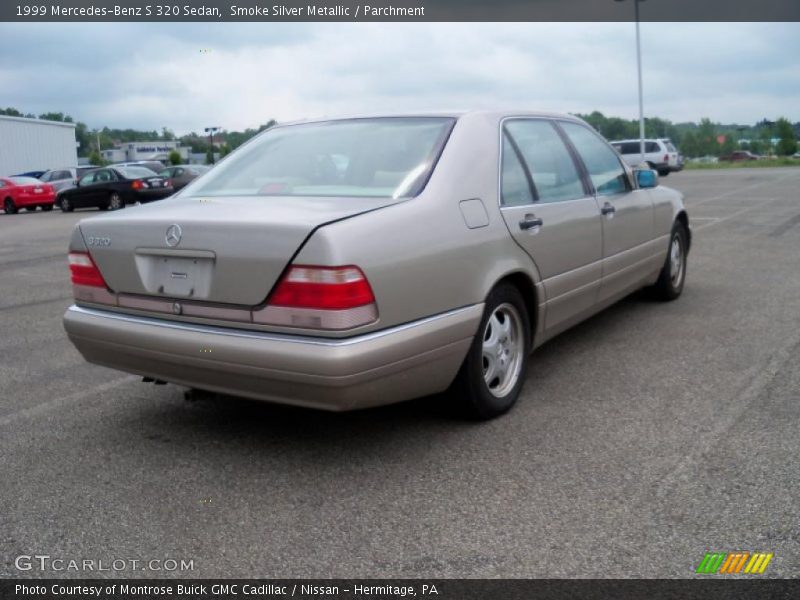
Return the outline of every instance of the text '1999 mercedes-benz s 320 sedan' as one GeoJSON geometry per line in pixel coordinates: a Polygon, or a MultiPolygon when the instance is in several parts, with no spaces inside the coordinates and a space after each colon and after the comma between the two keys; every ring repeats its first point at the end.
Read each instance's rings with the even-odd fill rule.
{"type": "Polygon", "coordinates": [[[645,285],[662,299],[674,299],[682,293],[691,233],[680,193],[660,186],[653,170],[631,170],[610,145],[585,123],[569,115],[484,111],[459,114],[351,118],[280,125],[267,130],[167,201],[82,220],[72,234],[69,257],[75,301],[63,321],[71,341],[90,362],[193,388],[315,408],[346,410],[390,403],[448,390],[473,417],[489,418],[507,411],[519,397],[530,352],[553,336],[645,285]]]}

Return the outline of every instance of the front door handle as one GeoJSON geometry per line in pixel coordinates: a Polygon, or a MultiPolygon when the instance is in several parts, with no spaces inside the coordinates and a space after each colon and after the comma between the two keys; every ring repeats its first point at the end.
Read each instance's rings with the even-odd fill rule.
{"type": "Polygon", "coordinates": [[[601,214],[604,215],[615,214],[616,210],[614,206],[608,202],[607,202],[602,206],[601,210],[601,214]]]}
{"type": "Polygon", "coordinates": [[[526,214],[523,219],[519,223],[520,230],[527,231],[543,225],[543,220],[531,214],[526,214]]]}

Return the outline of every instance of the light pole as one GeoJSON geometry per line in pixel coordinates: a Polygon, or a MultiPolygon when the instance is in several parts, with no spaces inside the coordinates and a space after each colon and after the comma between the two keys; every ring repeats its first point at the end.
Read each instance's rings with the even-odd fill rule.
{"type": "MultiPolygon", "coordinates": [[[[640,149],[640,160],[644,163],[645,147],[645,126],[643,110],[643,95],[642,72],[640,33],[639,3],[646,0],[633,0],[635,11],[636,41],[638,84],[639,117],[640,149]]],[[[614,0],[617,2],[623,2],[626,0],[614,0]]]]}
{"type": "Polygon", "coordinates": [[[209,142],[210,154],[211,164],[214,164],[214,158],[213,139],[213,135],[216,131],[220,130],[220,127],[205,127],[205,131],[209,136],[209,142]]]}

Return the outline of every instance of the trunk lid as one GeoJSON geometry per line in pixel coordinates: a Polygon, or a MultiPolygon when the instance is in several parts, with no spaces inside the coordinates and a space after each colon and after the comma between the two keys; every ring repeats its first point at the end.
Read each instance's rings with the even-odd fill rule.
{"type": "Polygon", "coordinates": [[[398,202],[391,198],[228,197],[224,198],[174,198],[84,220],[79,226],[89,252],[110,288],[116,293],[145,295],[251,306],[262,303],[291,259],[316,227],[398,202]]]}

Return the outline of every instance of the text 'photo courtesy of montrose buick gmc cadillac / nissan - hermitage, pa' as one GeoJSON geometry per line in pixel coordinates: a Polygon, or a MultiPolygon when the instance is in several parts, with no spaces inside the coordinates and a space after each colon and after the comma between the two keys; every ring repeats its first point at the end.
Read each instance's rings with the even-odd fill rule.
{"type": "Polygon", "coordinates": [[[607,142],[581,120],[565,115],[534,112],[477,111],[458,114],[420,114],[307,121],[270,128],[170,199],[85,219],[74,228],[68,252],[75,302],[65,314],[64,325],[71,341],[89,362],[190,388],[329,410],[351,410],[396,402],[449,390],[453,399],[472,417],[488,419],[510,410],[519,395],[533,348],[642,287],[665,301],[679,297],[684,285],[691,233],[681,194],[660,185],[654,170],[630,168],[607,142]]]}

